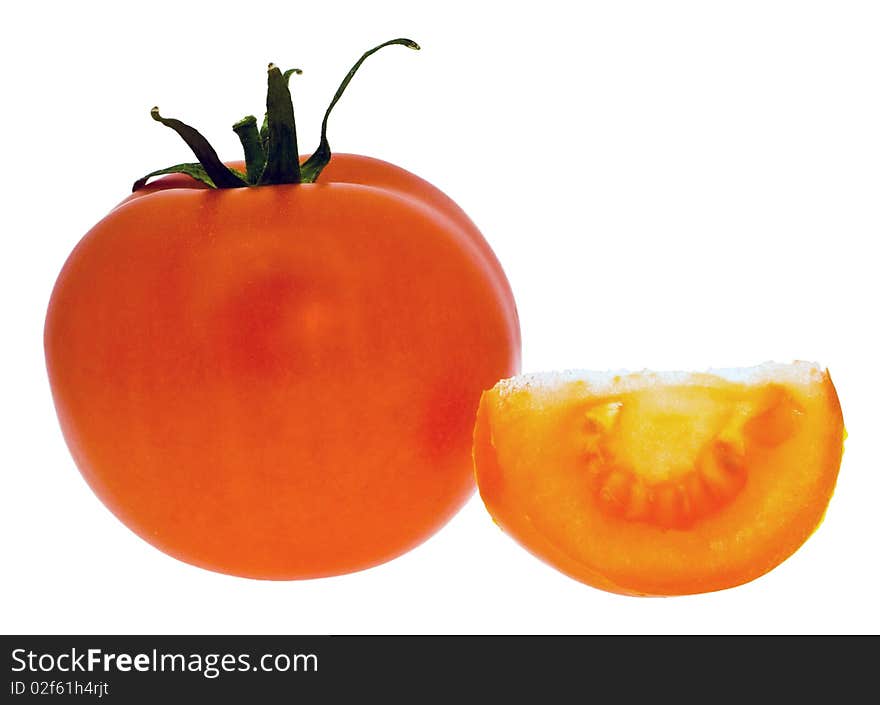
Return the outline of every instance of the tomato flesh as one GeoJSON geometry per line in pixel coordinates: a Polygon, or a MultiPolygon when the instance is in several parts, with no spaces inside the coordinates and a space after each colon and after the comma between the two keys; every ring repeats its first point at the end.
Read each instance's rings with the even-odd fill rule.
{"type": "Polygon", "coordinates": [[[736,374],[637,374],[570,378],[530,376],[504,381],[483,396],[475,436],[476,471],[482,497],[498,523],[533,552],[579,580],[610,590],[635,594],[680,594],[715,590],[743,583],[771,569],[798,548],[820,522],[833,490],[842,453],[843,425],[836,394],[827,373],[804,363],[788,366],[765,366],[736,374]]]}

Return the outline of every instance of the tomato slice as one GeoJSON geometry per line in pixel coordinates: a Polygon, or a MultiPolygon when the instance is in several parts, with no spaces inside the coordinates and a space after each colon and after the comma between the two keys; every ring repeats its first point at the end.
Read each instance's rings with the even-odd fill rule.
{"type": "Polygon", "coordinates": [[[644,595],[676,595],[718,590],[741,584],[762,575],[791,555],[817,529],[833,492],[841,460],[845,432],[838,397],[827,371],[809,362],[706,373],[603,373],[583,372],[521,376],[502,381],[482,396],[475,432],[474,460],[481,497],[497,523],[535,555],[578,580],[613,592],[644,595]]]}

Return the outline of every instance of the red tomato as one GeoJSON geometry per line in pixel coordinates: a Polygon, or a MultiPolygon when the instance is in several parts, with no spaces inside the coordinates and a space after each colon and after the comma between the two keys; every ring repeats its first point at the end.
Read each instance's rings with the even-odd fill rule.
{"type": "MultiPolygon", "coordinates": [[[[187,125],[152,114],[187,139],[219,188],[210,188],[184,175],[169,176],[133,194],[98,223],[77,245],[61,272],[50,300],[45,329],[45,350],[51,386],[63,433],[80,471],[102,501],[139,536],[176,558],[217,571],[256,578],[297,579],[345,573],[386,561],[417,545],[444,524],[473,492],[472,433],[481,392],[519,369],[520,335],[514,301],[503,271],[476,227],[447,196],[423,180],[386,162],[354,155],[335,154],[316,183],[283,183],[297,162],[287,76],[269,66],[268,131],[260,147],[253,117],[244,122],[250,147],[269,149],[264,174],[249,161],[247,180],[227,173],[206,141],[187,125]]],[[[324,119],[321,150],[329,158],[324,119]]],[[[361,62],[348,74],[327,114],[361,62]]],[[[313,181],[319,169],[302,169],[313,181]]]]}

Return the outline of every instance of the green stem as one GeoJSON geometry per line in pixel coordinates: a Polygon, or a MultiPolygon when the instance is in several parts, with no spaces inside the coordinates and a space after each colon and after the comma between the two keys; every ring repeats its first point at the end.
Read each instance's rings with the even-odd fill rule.
{"type": "Polygon", "coordinates": [[[364,53],[348,72],[337,90],[326,111],[322,122],[321,137],[319,146],[307,161],[301,167],[302,181],[308,183],[314,182],[329,162],[331,157],[331,151],[327,136],[328,121],[330,114],[348,86],[352,79],[366,59],[383,48],[392,45],[401,45],[416,50],[420,49],[419,45],[410,39],[398,38],[383,43],[364,53]]]}
{"type": "Polygon", "coordinates": [[[182,173],[204,183],[211,188],[216,188],[215,184],[200,163],[184,163],[151,172],[142,177],[135,182],[132,187],[132,192],[136,191],[145,186],[148,180],[152,177],[171,174],[182,173]]]}
{"type": "Polygon", "coordinates": [[[192,150],[207,174],[217,188],[233,188],[246,186],[247,182],[223,164],[213,147],[199,132],[190,126],[178,120],[165,118],[160,115],[158,106],[151,109],[153,119],[174,130],[187,144],[192,150]]]}
{"type": "MultiPolygon", "coordinates": [[[[268,141],[268,114],[267,111],[264,115],[259,132],[264,152],[268,141]]],[[[303,73],[301,69],[296,68],[287,70],[283,73],[283,77],[287,80],[289,88],[289,79],[292,74],[300,75],[303,73]]]]}
{"type": "Polygon", "coordinates": [[[269,64],[266,112],[262,126],[258,130],[256,117],[249,115],[233,125],[245,153],[246,175],[225,166],[213,148],[197,130],[178,120],[161,117],[158,107],[151,110],[153,119],[174,130],[194,152],[199,162],[179,164],[151,172],[134,183],[133,190],[141,189],[151,177],[167,174],[184,173],[212,188],[236,188],[261,185],[311,183],[315,181],[332,157],[327,134],[329,116],[360,67],[368,57],[387,46],[400,45],[417,50],[421,48],[413,40],[398,38],[383,43],[364,53],[343,79],[323,117],[319,146],[307,161],[300,167],[294,114],[289,85],[290,75],[303,73],[300,69],[291,69],[283,72],[273,64],[269,64]]]}
{"type": "Polygon", "coordinates": [[[233,129],[239,138],[244,151],[248,183],[256,184],[263,172],[266,161],[266,157],[256,119],[253,115],[249,115],[233,125],[233,129]]]}
{"type": "Polygon", "coordinates": [[[267,154],[265,167],[259,181],[260,184],[295,184],[301,181],[294,113],[288,83],[289,73],[286,77],[277,66],[269,63],[268,72],[267,113],[267,131],[268,137],[266,147],[267,154]]]}

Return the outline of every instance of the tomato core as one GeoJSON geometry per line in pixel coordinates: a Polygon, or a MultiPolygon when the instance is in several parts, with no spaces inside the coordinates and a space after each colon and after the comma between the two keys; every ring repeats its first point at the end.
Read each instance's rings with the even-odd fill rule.
{"type": "Polygon", "coordinates": [[[771,387],[757,399],[742,398],[731,407],[728,401],[720,402],[702,391],[687,387],[654,388],[628,400],[619,398],[592,405],[586,410],[583,427],[585,468],[599,507],[607,514],[630,521],[642,521],[669,528],[687,528],[731,502],[746,484],[754,446],[773,447],[795,434],[800,409],[780,387],[771,387]]]}

